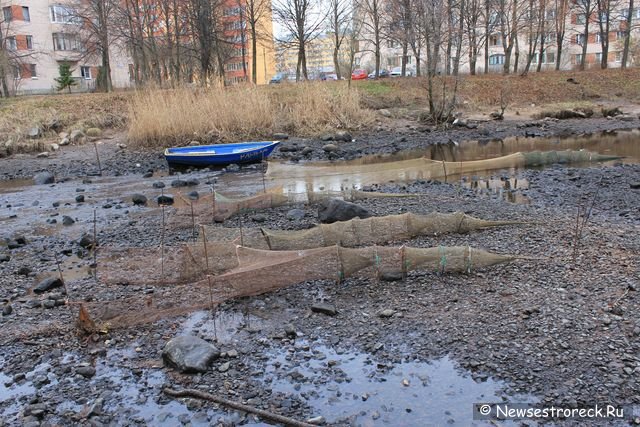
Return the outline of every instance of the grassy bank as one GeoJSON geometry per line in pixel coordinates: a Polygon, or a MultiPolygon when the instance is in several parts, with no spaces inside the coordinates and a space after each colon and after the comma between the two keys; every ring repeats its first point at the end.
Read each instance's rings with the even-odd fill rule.
{"type": "MultiPolygon", "coordinates": [[[[427,105],[426,79],[422,77],[352,82],[350,90],[346,82],[319,82],[304,84],[287,84],[258,87],[243,86],[221,89],[184,88],[169,90],[147,90],[136,92],[21,97],[0,101],[0,150],[10,142],[12,152],[42,150],[44,141],[55,142],[57,132],[94,127],[105,129],[127,129],[130,142],[139,146],[164,146],[187,143],[194,139],[206,142],[231,141],[269,137],[275,132],[283,131],[300,136],[314,136],[337,129],[357,130],[368,127],[376,118],[375,110],[385,108],[425,109],[427,105]],[[28,139],[28,131],[36,125],[43,130],[43,139],[28,139]]],[[[502,97],[511,109],[534,106],[541,111],[569,105],[592,106],[602,102],[624,103],[640,101],[640,69],[591,70],[584,72],[532,72],[527,76],[494,74],[473,76],[461,76],[458,83],[458,109],[470,113],[485,112],[499,108],[502,97]]],[[[445,82],[450,90],[454,78],[439,78],[436,87],[445,82]]]]}

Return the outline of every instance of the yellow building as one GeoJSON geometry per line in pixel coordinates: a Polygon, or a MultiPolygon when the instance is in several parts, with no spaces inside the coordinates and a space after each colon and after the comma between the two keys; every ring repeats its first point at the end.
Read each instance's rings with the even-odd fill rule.
{"type": "MultiPolygon", "coordinates": [[[[306,52],[307,56],[307,67],[310,77],[318,75],[323,72],[334,72],[335,70],[333,59],[334,41],[331,34],[323,34],[308,43],[306,52]]],[[[297,47],[281,42],[277,44],[276,53],[277,69],[280,72],[295,76],[298,58],[298,51],[297,47]]]]}

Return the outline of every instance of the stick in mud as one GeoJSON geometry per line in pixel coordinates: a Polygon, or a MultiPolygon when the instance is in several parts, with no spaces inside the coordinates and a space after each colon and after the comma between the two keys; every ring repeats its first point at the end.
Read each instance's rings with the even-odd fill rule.
{"type": "Polygon", "coordinates": [[[102,172],[100,159],[98,150],[97,145],[97,144],[94,140],[94,147],[96,155],[98,167],[99,169],[99,175],[102,176],[102,172]]]}
{"type": "Polygon", "coordinates": [[[69,295],[65,280],[64,279],[63,274],[60,263],[57,253],[54,252],[54,258],[56,263],[59,276],[64,288],[66,299],[66,303],[68,303],[69,297],[69,295]]]}
{"type": "MultiPolygon", "coordinates": [[[[164,286],[165,279],[164,281],[164,240],[165,230],[165,207],[164,203],[162,204],[161,205],[162,223],[161,236],[161,282],[164,286]]],[[[164,196],[164,191],[162,191],[162,195],[164,196]]]]}
{"type": "Polygon", "coordinates": [[[207,247],[207,243],[206,232],[203,225],[201,225],[201,229],[203,238],[203,246],[205,258],[205,266],[207,273],[207,277],[209,293],[210,303],[210,309],[214,323],[214,338],[217,342],[217,336],[216,315],[214,307],[212,287],[211,276],[209,268],[209,261],[207,247]]]}
{"type": "Polygon", "coordinates": [[[266,184],[265,180],[266,168],[264,156],[264,151],[262,154],[261,166],[262,174],[263,193],[267,194],[266,193],[266,184]]]}
{"type": "Polygon", "coordinates": [[[296,427],[313,427],[314,425],[277,414],[256,408],[236,402],[217,396],[194,389],[190,389],[176,390],[168,388],[164,388],[163,390],[165,394],[174,397],[188,397],[197,398],[213,402],[219,404],[241,411],[254,414],[267,420],[287,426],[296,427]]]}
{"type": "Polygon", "coordinates": [[[192,227],[192,232],[194,244],[197,242],[197,235],[195,221],[194,210],[193,205],[193,201],[191,201],[190,204],[191,211],[192,227]]]}
{"type": "Polygon", "coordinates": [[[98,210],[94,209],[93,216],[93,243],[92,247],[93,253],[93,265],[94,277],[97,281],[97,225],[97,211],[98,210]]]}

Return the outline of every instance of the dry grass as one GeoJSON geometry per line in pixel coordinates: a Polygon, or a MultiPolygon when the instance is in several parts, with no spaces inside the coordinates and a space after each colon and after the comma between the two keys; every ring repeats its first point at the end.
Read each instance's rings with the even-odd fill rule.
{"type": "Polygon", "coordinates": [[[10,153],[15,152],[42,151],[46,141],[57,140],[57,133],[61,131],[70,131],[74,129],[86,129],[92,127],[99,127],[103,129],[114,128],[122,128],[126,125],[127,117],[126,113],[127,93],[117,93],[113,94],[83,94],[44,96],[32,96],[7,99],[0,99],[0,148],[10,153]],[[28,129],[38,126],[43,132],[45,138],[37,140],[28,140],[28,129]]]}
{"type": "Polygon", "coordinates": [[[129,105],[129,140],[136,146],[163,146],[183,144],[195,139],[204,142],[235,141],[244,139],[268,137],[278,130],[285,130],[299,135],[310,136],[332,129],[357,129],[373,122],[373,112],[361,106],[359,90],[348,90],[345,84],[316,83],[286,84],[276,88],[246,86],[202,89],[184,88],[169,90],[150,89],[136,93],[129,105]]]}

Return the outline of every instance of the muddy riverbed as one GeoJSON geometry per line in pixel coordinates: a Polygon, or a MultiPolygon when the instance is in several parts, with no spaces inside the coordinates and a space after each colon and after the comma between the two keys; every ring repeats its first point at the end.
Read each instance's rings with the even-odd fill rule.
{"type": "MultiPolygon", "coordinates": [[[[62,271],[69,300],[74,303],[150,297],[161,290],[149,285],[105,285],[92,276],[93,253],[78,243],[83,235],[96,235],[101,246],[156,247],[187,241],[193,230],[168,228],[162,233],[162,214],[154,200],[158,195],[195,191],[205,195],[213,184],[221,193],[238,195],[260,192],[263,186],[261,170],[254,166],[236,172],[202,171],[182,175],[195,185],[175,190],[160,155],[117,149],[114,139],[100,143],[103,177],[98,176],[91,146],[60,152],[45,160],[27,156],[0,160],[5,182],[0,185],[0,223],[2,227],[0,291],[4,312],[1,321],[0,425],[265,425],[257,417],[194,399],[172,399],[161,392],[163,387],[194,388],[299,420],[322,417],[328,425],[396,426],[485,424],[473,418],[473,403],[507,401],[578,407],[597,404],[640,405],[640,312],[638,308],[640,207],[638,137],[632,132],[611,140],[601,135],[569,142],[552,135],[580,128],[581,121],[544,122],[537,127],[495,123],[441,134],[416,127],[355,136],[356,142],[343,143],[335,159],[348,159],[370,154],[416,155],[407,151],[455,138],[459,148],[433,152],[451,161],[490,157],[519,150],[581,148],[626,157],[603,164],[489,171],[471,176],[448,177],[447,183],[422,179],[365,186],[367,190],[419,194],[416,198],[359,200],[373,215],[462,211],[480,218],[523,220],[524,225],[475,232],[465,235],[422,236],[392,244],[413,246],[466,245],[530,258],[465,274],[412,272],[404,282],[351,278],[341,282],[314,280],[259,296],[225,302],[214,311],[201,311],[126,328],[105,329],[87,337],[76,328],[78,305],[63,306],[62,288],[36,296],[31,289],[42,277],[62,271]],[[206,373],[186,375],[164,366],[160,353],[168,340],[186,332],[213,342],[222,354],[206,373]],[[45,168],[54,172],[58,183],[38,186],[22,180],[45,168]],[[576,215],[580,207],[590,209],[590,218],[574,251],[576,215]],[[334,316],[310,311],[320,301],[335,306],[334,316]],[[524,137],[533,129],[552,138],[544,141],[524,137]],[[133,204],[132,195],[139,193],[149,198],[146,205],[133,204]]],[[[302,229],[317,224],[317,205],[296,205],[239,214],[216,226],[302,229]],[[288,219],[291,208],[303,209],[303,218],[288,219]]],[[[314,148],[308,160],[328,160],[321,140],[285,142],[314,148]]],[[[594,130],[634,127],[615,120],[587,121],[594,130]]],[[[284,151],[273,160],[296,159],[298,151],[284,151]]],[[[565,423],[602,425],[601,421],[579,420],[565,423]]]]}

